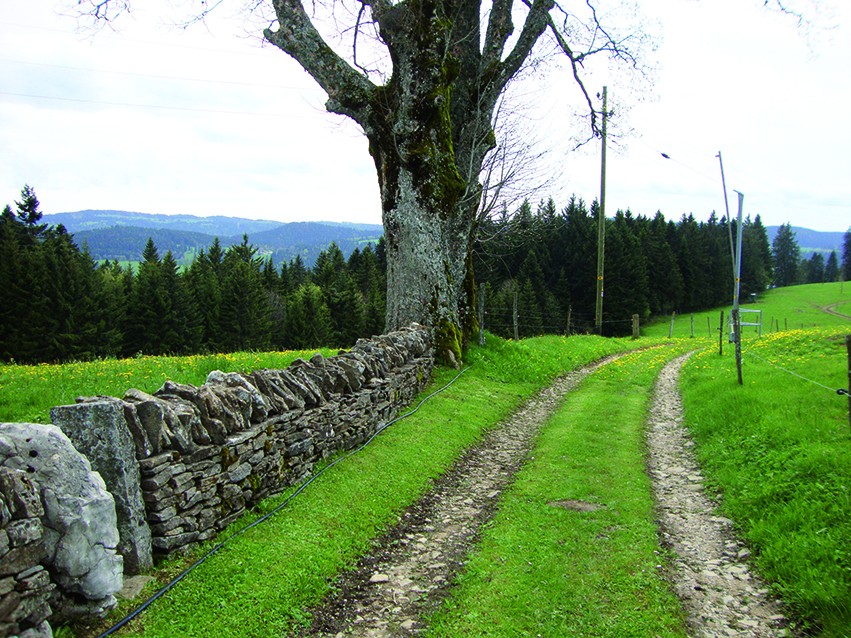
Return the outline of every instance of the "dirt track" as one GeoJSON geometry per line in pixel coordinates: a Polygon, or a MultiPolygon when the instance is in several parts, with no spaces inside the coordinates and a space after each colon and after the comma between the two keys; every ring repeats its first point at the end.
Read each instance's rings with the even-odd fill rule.
{"type": "MultiPolygon", "coordinates": [[[[508,485],[528,454],[536,432],[561,405],[563,397],[608,359],[562,377],[556,383],[535,396],[457,461],[428,494],[403,513],[397,525],[375,542],[373,550],[334,584],[337,593],[312,610],[313,622],[299,636],[327,636],[397,637],[421,634],[424,629],[419,619],[442,601],[455,575],[461,569],[483,523],[490,519],[503,489],[508,485]]],[[[747,566],[748,549],[734,537],[731,521],[717,515],[703,491],[702,478],[693,456],[691,442],[683,426],[677,382],[684,356],[668,364],[658,377],[650,410],[647,432],[648,471],[653,481],[662,543],[672,551],[671,586],[684,603],[691,634],[701,638],[730,636],[779,637],[789,635],[781,608],[747,566]]]]}

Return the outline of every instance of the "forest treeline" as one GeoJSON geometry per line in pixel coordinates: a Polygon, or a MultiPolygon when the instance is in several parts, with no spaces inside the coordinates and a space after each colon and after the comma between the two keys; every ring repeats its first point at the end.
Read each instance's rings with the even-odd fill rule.
{"type": "MultiPolygon", "coordinates": [[[[504,213],[481,222],[474,254],[474,273],[485,290],[485,327],[499,336],[513,337],[516,322],[519,337],[545,333],[585,332],[594,329],[596,305],[598,210],[596,201],[590,207],[575,197],[560,211],[553,200],[542,201],[534,210],[527,200],[512,216],[504,213]]],[[[642,322],[654,316],[703,310],[732,303],[733,269],[728,224],[713,213],[706,222],[699,222],[689,213],[676,222],[666,219],[660,212],[651,218],[620,211],[606,221],[603,314],[603,332],[609,335],[630,334],[633,314],[637,314],[642,322]]],[[[790,224],[782,226],[771,246],[759,215],[743,222],[741,299],[746,302],[752,294],[765,291],[770,285],[788,285],[838,280],[841,271],[835,252],[826,260],[818,253],[803,261],[790,224]]],[[[845,279],[851,278],[851,231],[845,234],[844,263],[845,279]]]]}
{"type": "MultiPolygon", "coordinates": [[[[136,270],[112,261],[97,264],[63,227],[43,225],[35,192],[27,185],[14,207],[6,206],[0,217],[0,361],[47,362],[154,354],[182,354],[352,345],[358,338],[384,332],[386,261],[383,239],[345,256],[335,243],[322,251],[311,269],[299,257],[279,266],[261,256],[245,235],[241,243],[223,248],[217,239],[185,268],[179,267],[171,251],[161,256],[153,240],[149,240],[136,270]]],[[[567,331],[586,331],[594,327],[598,209],[574,198],[560,211],[552,200],[540,203],[535,211],[527,201],[513,214],[504,213],[481,223],[474,251],[474,270],[485,295],[485,327],[498,334],[511,337],[516,306],[520,336],[567,331]]],[[[727,225],[722,218],[699,222],[689,215],[676,222],[619,212],[607,221],[604,314],[605,334],[627,334],[633,313],[645,320],[652,315],[699,310],[730,303],[732,272],[727,225]]],[[[777,235],[773,252],[758,216],[744,225],[742,295],[763,291],[782,273],[784,286],[804,278],[837,279],[839,269],[834,255],[820,268],[800,259],[790,226],[777,235]]],[[[849,271],[851,233],[846,234],[844,268],[849,271]]]]}
{"type": "Polygon", "coordinates": [[[386,283],[383,241],[353,251],[347,259],[334,243],[321,253],[311,269],[298,257],[276,268],[270,259],[262,259],[244,235],[242,243],[223,249],[217,239],[182,270],[170,251],[161,256],[152,240],[147,241],[140,265],[134,270],[113,260],[97,265],[84,246],[80,249],[61,225],[50,227],[42,224],[36,194],[26,186],[14,212],[8,205],[0,216],[0,360],[24,362],[62,361],[100,357],[305,348],[327,345],[351,345],[360,337],[383,333],[386,283]]]}

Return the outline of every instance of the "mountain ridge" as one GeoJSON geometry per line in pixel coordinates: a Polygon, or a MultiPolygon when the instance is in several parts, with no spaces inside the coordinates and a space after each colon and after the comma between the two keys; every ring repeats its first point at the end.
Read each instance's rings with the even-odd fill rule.
{"type": "Polygon", "coordinates": [[[222,216],[204,217],[189,215],[169,215],[110,210],[84,210],[72,212],[43,215],[42,222],[52,225],[62,224],[80,246],[86,245],[92,257],[97,260],[139,261],[148,238],[153,240],[161,255],[170,250],[178,261],[188,264],[199,251],[208,248],[217,236],[224,247],[240,243],[245,234],[261,256],[270,256],[276,265],[300,256],[307,266],[311,266],[320,252],[335,242],[347,257],[357,247],[377,242],[383,233],[382,225],[341,222],[281,222],[222,216]]]}

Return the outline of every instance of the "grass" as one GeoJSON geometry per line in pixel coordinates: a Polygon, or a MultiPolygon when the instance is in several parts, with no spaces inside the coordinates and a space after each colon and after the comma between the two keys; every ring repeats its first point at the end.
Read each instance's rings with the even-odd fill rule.
{"type": "MultiPolygon", "coordinates": [[[[678,339],[668,348],[630,355],[590,378],[540,436],[534,459],[523,469],[470,562],[455,595],[433,620],[435,636],[485,635],[599,636],[682,635],[681,612],[655,573],[658,556],[639,436],[647,393],[662,361],[685,349],[703,348],[685,367],[682,386],[687,417],[709,485],[722,496],[722,507],[754,550],[753,563],[797,614],[828,638],[851,638],[851,442],[846,399],[829,390],[847,385],[844,333],[851,332],[851,322],[817,309],[837,302],[840,313],[849,309],[851,289],[836,283],[771,290],[759,303],[766,317],[788,317],[788,325],[819,325],[822,329],[764,331],[763,339],[744,333],[744,387],[738,387],[730,344],[719,358],[716,338],[678,339]],[[569,498],[606,503],[606,509],[581,514],[548,506],[549,501],[569,498]]],[[[353,563],[406,506],[423,494],[461,451],[557,374],[609,353],[654,343],[584,337],[544,337],[515,342],[489,337],[485,348],[473,347],[466,358],[471,369],[411,417],[389,429],[364,451],[336,466],[269,521],[234,540],[149,609],[120,635],[171,636],[279,636],[308,621],[305,610],[323,597],[337,573],[353,563]]],[[[50,366],[0,366],[0,421],[46,421],[51,406],[72,402],[77,395],[122,395],[129,386],[153,392],[166,379],[199,384],[214,367],[226,370],[281,367],[303,353],[253,354],[211,357],[159,358],[50,366]]],[[[149,593],[199,556],[198,552],[160,565],[149,593]]],[[[76,627],[61,635],[92,636],[133,607],[128,603],[96,628],[76,627]]],[[[281,502],[286,493],[269,500],[224,533],[229,535],[281,502]]],[[[718,310],[696,315],[695,325],[706,330],[706,316],[717,326],[718,310]]],[[[690,319],[678,318],[674,336],[689,337],[690,319]]],[[[645,328],[647,334],[668,337],[668,321],[645,328]]],[[[451,380],[455,371],[437,370],[433,388],[451,380]]]]}
{"type": "Polygon", "coordinates": [[[682,387],[686,418],[696,440],[701,465],[712,486],[720,492],[722,507],[754,550],[754,560],[759,571],[773,583],[772,587],[802,619],[809,620],[827,637],[849,637],[851,624],[851,429],[849,425],[847,397],[837,395],[833,389],[847,386],[847,355],[843,337],[849,329],[827,328],[773,333],[746,345],[743,355],[744,386],[738,386],[731,358],[708,349],[692,358],[685,366],[682,387]]]}
{"type": "Polygon", "coordinates": [[[499,510],[470,559],[456,589],[440,611],[433,616],[429,637],[479,636],[507,637],[522,636],[686,636],[680,604],[659,574],[660,556],[649,479],[645,473],[643,429],[650,388],[659,369],[674,353],[668,348],[632,353],[598,371],[567,397],[565,404],[540,433],[533,456],[501,498],[499,510]],[[552,506],[553,502],[568,499],[604,505],[598,511],[580,512],[552,506]]]}
{"type": "MultiPolygon", "coordinates": [[[[333,576],[354,563],[381,531],[396,522],[399,513],[428,490],[431,483],[466,448],[538,388],[550,382],[557,373],[632,346],[632,342],[591,337],[575,338],[549,337],[509,343],[490,336],[487,348],[474,348],[467,357],[471,367],[452,386],[423,405],[415,415],[391,427],[364,450],[325,473],[288,506],[260,526],[240,536],[195,571],[118,635],[173,636],[279,636],[307,621],[305,610],[328,592],[333,576]]],[[[157,574],[160,585],[193,557],[166,564],[157,574]]],[[[432,387],[440,387],[454,376],[454,371],[439,368],[432,387]]],[[[260,509],[266,512],[282,500],[285,494],[264,503],[260,509]]],[[[93,629],[77,628],[78,635],[89,635],[106,624],[93,629]]],[[[239,523],[243,526],[260,514],[254,512],[239,523]]]]}
{"type": "MultiPolygon", "coordinates": [[[[120,397],[131,387],[150,393],[154,392],[167,380],[202,385],[211,370],[232,371],[250,371],[263,368],[283,368],[297,358],[311,356],[315,351],[287,351],[282,352],[254,353],[250,352],[177,357],[157,356],[145,356],[128,359],[107,359],[88,362],[30,365],[0,364],[0,422],[17,422],[50,423],[50,410],[53,406],[72,404],[78,396],[102,395],[120,397]]],[[[336,350],[321,350],[326,356],[336,354],[336,350]]]]}
{"type": "MultiPolygon", "coordinates": [[[[786,287],[769,290],[755,303],[742,303],[741,309],[762,310],[763,335],[781,330],[849,325],[849,320],[822,312],[822,307],[839,302],[846,302],[851,306],[851,283],[841,282],[786,287]]],[[[720,309],[693,313],[695,336],[711,338],[717,342],[720,309]]],[[[668,337],[670,329],[670,317],[662,317],[642,328],[642,335],[652,337],[668,337]]],[[[692,313],[675,316],[673,338],[691,337],[692,313]]],[[[745,338],[757,336],[756,327],[745,327],[742,332],[745,338]]],[[[726,333],[731,309],[727,306],[724,311],[726,333]]],[[[840,312],[849,306],[843,305],[835,309],[840,312]]],[[[748,314],[743,314],[742,321],[749,321],[748,314]]]]}

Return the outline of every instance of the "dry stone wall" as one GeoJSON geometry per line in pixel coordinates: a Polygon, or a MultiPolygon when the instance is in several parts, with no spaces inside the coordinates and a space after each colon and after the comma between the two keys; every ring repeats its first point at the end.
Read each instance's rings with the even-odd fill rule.
{"type": "Polygon", "coordinates": [[[429,330],[417,325],[359,342],[348,351],[327,359],[317,353],[308,361],[298,360],[285,370],[260,370],[244,374],[213,371],[201,387],[168,382],[151,395],[131,388],[123,398],[83,397],[74,405],[55,407],[50,414],[54,425],[0,424],[0,638],[17,634],[29,638],[52,635],[49,623],[78,615],[99,614],[116,603],[113,595],[122,585],[122,570],[129,574],[144,572],[152,565],[152,558],[184,550],[215,535],[261,499],[305,479],[322,459],[361,445],[414,398],[430,380],[433,362],[429,330]]]}
{"type": "Polygon", "coordinates": [[[52,611],[49,604],[50,595],[55,587],[42,563],[47,554],[44,542],[44,528],[40,519],[44,513],[37,488],[25,472],[0,466],[0,636],[5,637],[18,635],[41,636],[53,635],[46,620],[52,611]]]}
{"type": "Polygon", "coordinates": [[[131,388],[122,399],[95,397],[80,399],[77,405],[54,408],[52,420],[93,457],[92,463],[116,497],[121,537],[119,545],[128,573],[144,570],[151,560],[144,556],[146,544],[156,557],[179,551],[214,536],[260,500],[306,478],[320,460],[361,444],[416,396],[430,379],[433,361],[428,330],[419,326],[358,342],[352,349],[328,359],[317,353],[309,361],[298,360],[285,370],[259,370],[248,374],[213,371],[201,387],[168,381],[152,395],[131,388]]]}

